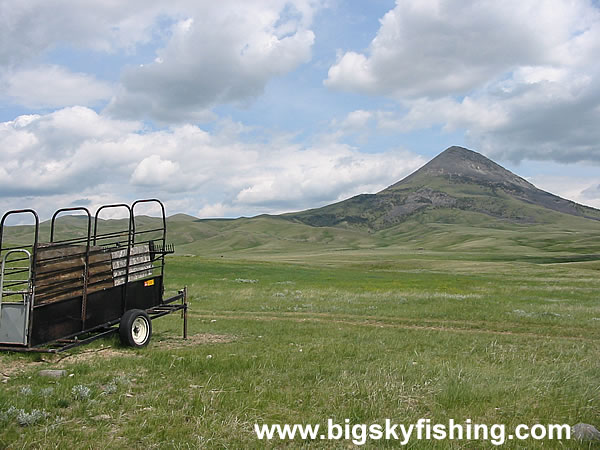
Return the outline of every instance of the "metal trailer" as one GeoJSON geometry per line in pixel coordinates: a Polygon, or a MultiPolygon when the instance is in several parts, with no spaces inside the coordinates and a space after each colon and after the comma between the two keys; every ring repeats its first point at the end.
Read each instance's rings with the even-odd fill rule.
{"type": "Polygon", "coordinates": [[[166,243],[166,221],[164,205],[159,199],[136,200],[131,206],[124,204],[110,204],[99,207],[94,216],[84,207],[63,208],[56,211],[51,218],[49,242],[45,243],[39,241],[40,224],[38,214],[32,209],[13,210],[5,213],[0,222],[0,350],[28,352],[60,352],[118,332],[122,343],[129,346],[142,347],[148,344],[152,333],[152,319],[180,311],[183,318],[183,338],[187,339],[187,287],[170,298],[164,299],[164,281],[165,255],[173,252],[173,246],[166,243]],[[34,216],[33,241],[29,246],[5,246],[6,218],[18,214],[34,216]],[[135,215],[136,206],[150,203],[158,204],[162,213],[161,225],[142,230],[135,215]],[[127,229],[99,232],[99,217],[102,212],[118,208],[127,212],[127,229]],[[66,213],[85,222],[87,226],[68,239],[58,240],[55,228],[57,216],[66,213]]]}

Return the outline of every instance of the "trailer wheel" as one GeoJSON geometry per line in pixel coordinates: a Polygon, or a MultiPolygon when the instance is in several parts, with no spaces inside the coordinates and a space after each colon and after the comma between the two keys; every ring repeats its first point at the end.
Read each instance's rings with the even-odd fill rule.
{"type": "Polygon", "coordinates": [[[145,311],[137,309],[133,309],[125,312],[121,319],[119,327],[119,332],[121,343],[126,346],[137,347],[143,347],[147,345],[151,338],[152,330],[151,319],[145,311]]]}

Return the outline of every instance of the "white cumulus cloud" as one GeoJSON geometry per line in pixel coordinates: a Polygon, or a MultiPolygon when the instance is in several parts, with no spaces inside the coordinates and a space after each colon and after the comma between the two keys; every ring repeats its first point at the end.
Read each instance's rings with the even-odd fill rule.
{"type": "Polygon", "coordinates": [[[115,118],[150,119],[164,123],[205,121],[215,119],[209,109],[220,103],[245,103],[260,95],[270,79],[286,74],[310,59],[315,36],[310,27],[315,12],[323,6],[324,0],[226,0],[215,2],[180,0],[165,2],[158,0],[133,0],[125,2],[97,2],[89,0],[48,2],[34,0],[25,2],[0,1],[0,86],[11,102],[30,108],[58,108],[71,105],[91,106],[107,99],[112,99],[107,109],[115,118]],[[142,64],[108,68],[112,76],[121,78],[118,86],[111,86],[88,73],[80,73],[55,64],[40,64],[40,60],[65,50],[103,57],[118,55],[122,57],[151,53],[142,64]]]}
{"type": "Polygon", "coordinates": [[[366,52],[346,51],[330,69],[325,83],[329,88],[386,96],[396,100],[398,107],[375,112],[380,128],[405,132],[437,126],[449,131],[463,130],[468,144],[495,158],[515,160],[532,159],[566,162],[581,161],[600,161],[600,60],[600,9],[589,0],[552,0],[542,3],[531,0],[512,0],[500,2],[489,0],[466,2],[455,0],[397,0],[396,6],[381,19],[381,26],[366,52]]]}
{"type": "Polygon", "coordinates": [[[18,70],[6,74],[0,80],[4,92],[9,101],[32,109],[49,108],[57,108],[74,105],[93,105],[103,100],[110,99],[113,93],[113,88],[109,83],[98,80],[92,75],[81,73],[74,73],[63,67],[56,65],[44,65],[31,68],[18,70]]]}
{"type": "Polygon", "coordinates": [[[145,186],[165,185],[177,181],[177,175],[180,170],[179,164],[168,159],[164,160],[158,155],[151,155],[151,156],[144,158],[136,167],[132,175],[131,180],[133,184],[145,186]]]}
{"type": "Polygon", "coordinates": [[[13,151],[0,153],[0,196],[4,207],[23,207],[22,199],[27,196],[29,204],[41,205],[41,213],[48,215],[52,209],[85,199],[92,204],[101,203],[102,197],[109,201],[127,201],[142,197],[157,197],[165,199],[177,211],[210,216],[223,214],[250,215],[296,210],[323,205],[358,193],[375,192],[397,181],[425,162],[421,157],[402,150],[376,154],[365,154],[350,146],[332,141],[317,145],[299,145],[282,136],[265,137],[260,143],[246,137],[248,128],[227,121],[218,131],[210,133],[194,125],[175,126],[162,130],[147,130],[142,123],[107,118],[88,108],[71,106],[46,115],[22,116],[12,121],[0,123],[0,147],[10,147],[13,151]]]}
{"type": "Polygon", "coordinates": [[[147,43],[152,39],[157,17],[175,12],[184,1],[173,0],[167,4],[159,0],[130,0],[126,2],[81,0],[75,2],[63,0],[56,1],[32,0],[21,2],[2,0],[0,4],[0,66],[9,67],[17,66],[34,58],[44,52],[65,44],[77,48],[109,53],[122,49],[133,48],[141,43],[147,43]]]}
{"type": "Polygon", "coordinates": [[[309,61],[315,37],[313,32],[308,28],[316,2],[291,1],[267,1],[199,3],[185,10],[185,15],[171,27],[171,34],[165,46],[157,51],[157,57],[147,64],[127,69],[122,77],[122,86],[107,109],[114,117],[148,117],[165,123],[189,120],[194,121],[205,120],[211,107],[220,103],[243,103],[261,94],[270,79],[284,74],[309,61]]]}
{"type": "Polygon", "coordinates": [[[395,7],[381,19],[381,26],[366,54],[350,51],[342,54],[338,62],[330,68],[326,84],[333,88],[406,97],[435,96],[466,93],[481,86],[498,75],[524,65],[549,66],[563,63],[568,56],[564,45],[578,33],[582,33],[590,26],[589,15],[595,13],[588,2],[550,0],[542,4],[532,0],[511,0],[500,2],[489,0],[466,2],[459,0],[398,0],[395,7]]]}

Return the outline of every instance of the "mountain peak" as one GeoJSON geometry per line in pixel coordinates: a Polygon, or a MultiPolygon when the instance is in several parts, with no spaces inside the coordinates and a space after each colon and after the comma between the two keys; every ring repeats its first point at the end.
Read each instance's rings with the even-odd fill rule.
{"type": "Polygon", "coordinates": [[[445,150],[415,172],[388,189],[395,189],[409,183],[417,182],[433,177],[443,177],[456,182],[481,183],[499,185],[506,187],[513,186],[523,189],[536,189],[533,185],[479,153],[459,146],[452,146],[445,150]]]}
{"type": "Polygon", "coordinates": [[[429,162],[426,166],[431,167],[444,167],[449,170],[456,166],[457,170],[463,170],[466,168],[475,168],[480,167],[479,171],[484,168],[491,170],[507,171],[499,165],[481,154],[463,147],[456,146],[452,146],[443,151],[429,162]]]}
{"type": "Polygon", "coordinates": [[[442,155],[449,157],[469,158],[472,157],[479,157],[486,158],[479,153],[461,146],[451,146],[446,149],[437,155],[437,157],[442,157],[442,155]]]}

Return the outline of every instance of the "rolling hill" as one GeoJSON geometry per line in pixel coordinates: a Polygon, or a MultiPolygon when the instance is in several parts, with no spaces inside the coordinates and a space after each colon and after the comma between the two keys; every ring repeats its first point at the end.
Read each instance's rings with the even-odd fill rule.
{"type": "MultiPolygon", "coordinates": [[[[276,216],[264,215],[251,218],[227,219],[200,219],[184,214],[177,214],[168,218],[168,241],[175,244],[176,253],[212,257],[228,255],[250,259],[275,259],[301,262],[307,258],[340,259],[371,258],[400,258],[417,253],[423,258],[522,260],[540,262],[586,261],[600,258],[600,210],[580,205],[542,190],[478,153],[459,147],[451,147],[404,179],[375,194],[362,194],[337,203],[319,208],[276,216]]],[[[58,218],[57,236],[85,235],[85,221],[75,215],[58,218]]],[[[12,242],[28,241],[31,227],[11,227],[7,234],[12,242]]],[[[126,222],[118,220],[99,221],[101,229],[106,231],[127,229],[126,222]]],[[[155,228],[157,219],[143,216],[136,219],[139,227],[155,228]]],[[[49,222],[41,225],[40,237],[43,242],[49,233],[49,222]]]]}

